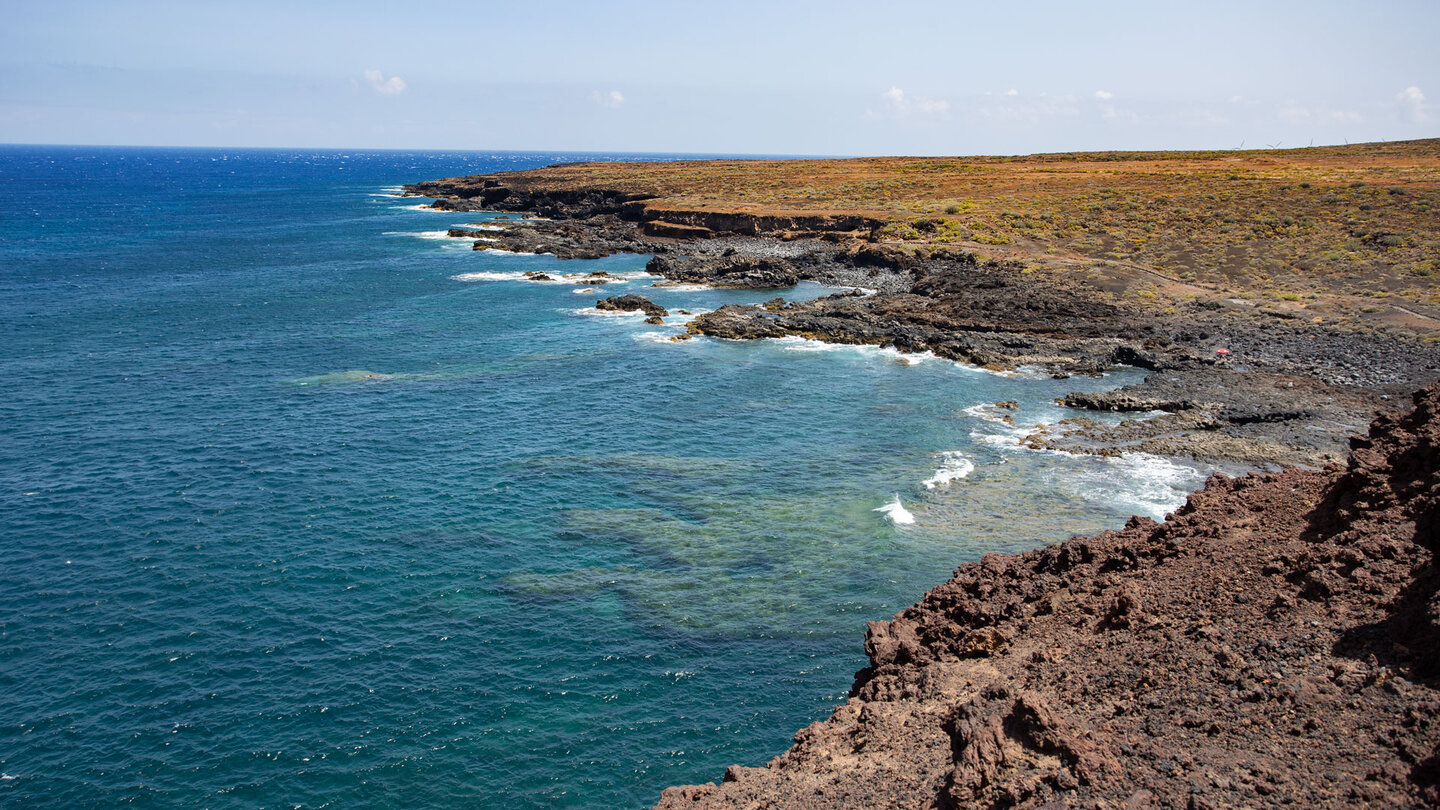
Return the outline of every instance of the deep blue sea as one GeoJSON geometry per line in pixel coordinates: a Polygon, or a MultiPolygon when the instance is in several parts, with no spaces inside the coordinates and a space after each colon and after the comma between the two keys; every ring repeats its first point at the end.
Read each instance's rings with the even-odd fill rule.
{"type": "MultiPolygon", "coordinates": [[[[994,374],[933,358],[796,341],[671,341],[687,316],[657,326],[593,310],[597,297],[635,291],[689,313],[774,297],[774,292],[649,289],[642,255],[583,262],[475,251],[443,230],[490,216],[438,212],[393,194],[400,183],[569,160],[643,156],[0,146],[0,805],[6,808],[645,807],[668,785],[718,779],[728,763],[762,764],[843,699],[863,658],[864,621],[889,617],[983,552],[1022,550],[1174,509],[1205,472],[1154,459],[1080,458],[1021,449],[991,402],[1017,399],[1019,427],[1063,418],[1054,397],[1138,380],[1132,369],[1093,379],[994,374]],[[591,291],[562,277],[600,267],[629,280],[591,291]],[[543,270],[557,282],[520,281],[526,270],[543,270]]],[[[834,292],[802,284],[791,299],[834,292]]]]}

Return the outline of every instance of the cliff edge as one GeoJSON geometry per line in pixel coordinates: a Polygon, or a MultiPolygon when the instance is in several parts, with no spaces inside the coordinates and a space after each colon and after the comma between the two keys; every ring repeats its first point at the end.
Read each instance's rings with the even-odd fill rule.
{"type": "Polygon", "coordinates": [[[1013,556],[993,554],[959,568],[954,577],[887,622],[871,622],[864,643],[871,665],[858,673],[849,699],[828,718],[797,733],[794,747],[762,768],[730,767],[722,783],[668,788],[657,808],[804,807],[1140,807],[1213,808],[1233,806],[1380,807],[1440,805],[1440,578],[1434,559],[1440,540],[1440,383],[1416,392],[1411,413],[1382,416],[1353,445],[1347,465],[1240,478],[1214,476],[1164,523],[1134,517],[1124,528],[1013,556]]]}

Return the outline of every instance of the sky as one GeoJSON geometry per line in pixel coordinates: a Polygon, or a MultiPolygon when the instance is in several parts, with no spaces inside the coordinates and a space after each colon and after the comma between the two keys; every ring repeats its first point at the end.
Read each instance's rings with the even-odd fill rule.
{"type": "Polygon", "coordinates": [[[800,155],[971,155],[1110,149],[1224,149],[1409,139],[1440,136],[1440,4],[1437,0],[1188,2],[886,2],[696,2],[403,3],[248,0],[244,3],[56,0],[5,0],[0,39],[0,142],[128,145],[607,151],[800,155]]]}

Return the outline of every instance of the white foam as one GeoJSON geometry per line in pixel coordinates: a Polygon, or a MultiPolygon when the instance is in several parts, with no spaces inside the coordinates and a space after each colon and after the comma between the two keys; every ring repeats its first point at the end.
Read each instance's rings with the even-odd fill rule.
{"type": "Polygon", "coordinates": [[[561,312],[565,312],[573,315],[623,318],[638,319],[642,320],[649,316],[641,310],[626,311],[618,310],[601,310],[593,308],[567,309],[562,309],[561,312]]]}
{"type": "Polygon", "coordinates": [[[394,206],[395,208],[405,210],[411,210],[426,211],[453,215],[455,213],[444,209],[438,209],[434,208],[429,204],[416,204],[414,205],[408,205],[394,206]]]}
{"type": "Polygon", "coordinates": [[[1013,379],[1018,378],[1030,378],[1036,376],[1021,368],[1013,370],[998,370],[990,369],[977,365],[956,360],[950,360],[951,365],[956,369],[970,373],[1013,379]]]}
{"type": "Polygon", "coordinates": [[[1005,449],[1012,449],[1020,447],[1020,435],[1011,435],[987,433],[972,430],[969,435],[972,440],[985,445],[1005,449]]]}
{"type": "Polygon", "coordinates": [[[606,271],[595,271],[607,273],[598,277],[589,272],[583,273],[567,273],[556,276],[556,280],[572,284],[593,285],[597,287],[603,287],[630,283],[637,277],[635,273],[610,273],[606,271]]]}
{"type": "Polygon", "coordinates": [[[767,338],[766,340],[782,347],[788,351],[825,352],[838,351],[846,347],[841,344],[830,343],[797,336],[784,336],[777,338],[767,338]]]}
{"type": "Polygon", "coordinates": [[[878,358],[910,365],[915,365],[928,360],[939,359],[929,351],[916,353],[902,352],[892,347],[885,347],[869,344],[852,344],[832,343],[793,335],[764,339],[788,351],[811,352],[849,352],[865,356],[878,358]]]}
{"type": "MultiPolygon", "coordinates": [[[[599,279],[589,278],[587,274],[576,273],[556,275],[546,274],[547,278],[539,278],[525,275],[526,272],[544,272],[542,271],[520,271],[477,271],[450,276],[452,280],[469,282],[480,281],[520,281],[524,282],[572,285],[584,285],[595,284],[599,279]]],[[[612,274],[616,277],[608,278],[602,287],[612,287],[627,283],[632,279],[628,274],[612,274]]],[[[588,290],[575,290],[576,294],[585,292],[602,293],[603,289],[592,288],[588,290]]],[[[504,252],[486,248],[485,253],[502,253],[504,252]]],[[[513,255],[535,255],[533,254],[509,254],[513,255]]]]}
{"type": "Polygon", "coordinates": [[[504,227],[491,224],[479,223],[464,223],[461,227],[469,228],[487,231],[501,232],[507,229],[504,227]]]}
{"type": "Polygon", "coordinates": [[[882,512],[895,525],[909,525],[915,522],[913,514],[903,506],[897,493],[893,502],[874,509],[871,511],[882,512]]]}
{"type": "Polygon", "coordinates": [[[684,333],[670,332],[648,331],[635,334],[634,338],[638,341],[666,344],[672,344],[678,342],[673,340],[676,335],[684,333]]]}
{"type": "Polygon", "coordinates": [[[448,230],[439,230],[435,231],[407,232],[396,231],[385,232],[381,235],[394,236],[409,236],[431,240],[462,239],[470,239],[470,237],[453,237],[449,235],[448,230]]]}
{"type": "Polygon", "coordinates": [[[1105,457],[1102,464],[1073,478],[1078,494],[1087,499],[1117,504],[1158,520],[1184,503],[1188,493],[1201,484],[1202,474],[1197,470],[1160,456],[1141,453],[1131,453],[1116,457],[1105,457]]]}
{"type": "Polygon", "coordinates": [[[991,410],[992,406],[988,404],[983,403],[977,405],[971,406],[962,410],[963,413],[974,418],[983,419],[989,421],[1000,421],[991,410]]]}
{"type": "Polygon", "coordinates": [[[940,359],[930,351],[918,352],[903,352],[893,347],[866,346],[861,349],[889,360],[907,365],[917,365],[928,360],[940,359]]]}
{"type": "Polygon", "coordinates": [[[655,289],[659,289],[683,292],[699,292],[713,289],[707,285],[690,283],[667,283],[663,281],[657,281],[647,286],[655,289]]]}
{"type": "Polygon", "coordinates": [[[985,421],[988,425],[985,431],[970,431],[970,438],[980,443],[999,448],[1014,448],[1020,446],[1020,441],[1034,431],[1039,425],[1023,425],[1004,419],[1008,414],[998,412],[991,404],[979,404],[961,410],[968,416],[985,421]]]}
{"type": "Polygon", "coordinates": [[[870,344],[849,344],[833,343],[795,336],[784,336],[779,338],[766,338],[765,340],[782,345],[786,350],[819,352],[824,351],[847,351],[873,356],[907,365],[916,365],[930,361],[940,361],[947,362],[956,369],[972,373],[1011,378],[1028,376],[1018,371],[997,371],[966,363],[942,358],[928,350],[921,352],[905,352],[890,346],[881,346],[870,344]]]}
{"type": "Polygon", "coordinates": [[[934,489],[939,486],[947,486],[953,482],[967,477],[975,468],[974,463],[960,451],[944,451],[939,454],[942,461],[941,466],[933,476],[922,483],[928,489],[934,489]]]}
{"type": "Polygon", "coordinates": [[[478,271],[451,276],[451,280],[466,282],[491,281],[523,281],[527,280],[520,271],[508,272],[500,272],[478,271]]]}

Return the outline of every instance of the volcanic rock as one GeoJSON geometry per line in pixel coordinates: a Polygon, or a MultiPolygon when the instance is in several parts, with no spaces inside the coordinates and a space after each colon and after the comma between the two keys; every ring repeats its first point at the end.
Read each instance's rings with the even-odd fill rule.
{"type": "Polygon", "coordinates": [[[740,257],[736,256],[675,258],[657,255],[647,263],[646,270],[649,274],[663,276],[673,282],[706,284],[713,287],[747,289],[780,289],[796,286],[800,277],[789,263],[780,259],[740,257]]]}
{"type": "Polygon", "coordinates": [[[864,645],[872,665],[858,672],[848,700],[827,719],[797,733],[794,747],[762,768],[731,768],[722,783],[669,788],[658,808],[1049,807],[1387,807],[1440,805],[1440,571],[1440,384],[1415,393],[1412,412],[1381,415],[1355,444],[1347,465],[1232,478],[1216,474],[1164,523],[1135,517],[1123,528],[1017,555],[986,554],[888,622],[872,622],[864,645]],[[978,636],[1007,644],[984,643],[978,659],[969,640],[978,636]]]}
{"type": "Polygon", "coordinates": [[[608,297],[597,301],[596,308],[603,311],[641,311],[651,318],[660,318],[667,317],[669,313],[666,309],[654,303],[642,296],[634,294],[608,297]]]}

